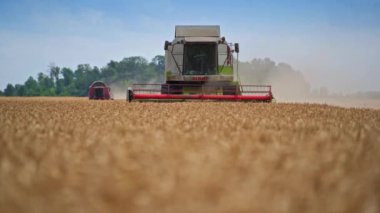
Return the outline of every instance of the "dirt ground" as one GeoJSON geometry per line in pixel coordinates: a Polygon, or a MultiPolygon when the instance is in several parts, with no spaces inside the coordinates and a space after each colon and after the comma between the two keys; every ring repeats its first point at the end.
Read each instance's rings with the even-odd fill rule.
{"type": "Polygon", "coordinates": [[[380,211],[380,110],[345,108],[317,104],[193,102],[177,103],[128,103],[124,101],[92,101],[82,98],[0,98],[0,212],[356,212],[375,213],[380,211]]]}

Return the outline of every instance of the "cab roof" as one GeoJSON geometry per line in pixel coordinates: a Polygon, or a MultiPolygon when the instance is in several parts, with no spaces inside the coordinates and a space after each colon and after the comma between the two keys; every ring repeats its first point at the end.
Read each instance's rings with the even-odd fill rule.
{"type": "Polygon", "coordinates": [[[179,25],[175,26],[175,36],[176,38],[187,37],[220,37],[220,26],[216,25],[179,25]]]}

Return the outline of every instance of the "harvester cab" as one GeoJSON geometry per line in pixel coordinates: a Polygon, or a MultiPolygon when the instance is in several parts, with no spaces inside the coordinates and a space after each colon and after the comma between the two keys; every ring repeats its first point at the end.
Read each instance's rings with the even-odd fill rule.
{"type": "Polygon", "coordinates": [[[127,97],[129,101],[136,100],[170,100],[175,99],[179,100],[196,99],[205,100],[256,101],[271,101],[273,98],[271,90],[271,86],[263,85],[241,85],[238,69],[238,64],[239,44],[228,43],[225,38],[220,35],[220,26],[175,26],[175,37],[173,41],[165,41],[164,49],[165,51],[165,83],[161,84],[132,84],[127,93],[127,97]],[[236,64],[234,61],[233,53],[237,53],[236,64]],[[234,71],[234,65],[235,63],[236,71],[234,71]]]}

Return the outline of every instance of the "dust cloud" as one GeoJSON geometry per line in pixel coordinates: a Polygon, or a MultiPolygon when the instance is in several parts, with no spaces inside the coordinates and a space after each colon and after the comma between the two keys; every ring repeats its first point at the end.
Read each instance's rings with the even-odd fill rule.
{"type": "MultiPolygon", "coordinates": [[[[330,93],[328,87],[311,88],[310,83],[305,78],[302,72],[297,70],[287,63],[277,63],[268,58],[262,59],[254,59],[248,62],[239,62],[239,68],[238,70],[240,77],[241,84],[248,84],[271,85],[274,97],[277,102],[304,103],[315,103],[332,105],[344,107],[369,108],[373,108],[380,109],[380,92],[373,91],[371,92],[360,92],[348,94],[334,93],[330,93]]],[[[323,81],[319,83],[323,86],[323,81]]],[[[236,69],[236,61],[235,63],[235,71],[236,69]]]]}
{"type": "Polygon", "coordinates": [[[110,84],[111,91],[113,98],[114,99],[118,100],[122,99],[126,100],[127,98],[127,92],[128,88],[132,86],[132,84],[141,84],[139,87],[140,88],[156,90],[161,88],[160,85],[160,84],[164,82],[160,79],[156,78],[153,78],[148,81],[143,81],[141,82],[135,79],[133,79],[129,81],[118,81],[110,84]],[[145,87],[143,84],[146,84],[145,87]]]}
{"type": "Polygon", "coordinates": [[[277,101],[300,101],[305,100],[309,97],[310,93],[310,87],[309,83],[305,80],[302,73],[293,69],[290,64],[282,63],[277,63],[268,58],[262,59],[254,59],[249,62],[239,62],[239,72],[241,84],[271,85],[273,93],[277,101]]]}
{"type": "Polygon", "coordinates": [[[118,99],[118,100],[122,99],[126,99],[126,96],[127,86],[122,85],[120,84],[114,83],[116,84],[111,84],[110,86],[113,99],[118,99]]]}
{"type": "MultiPolygon", "coordinates": [[[[247,62],[240,61],[238,68],[241,84],[267,85],[271,85],[273,94],[276,102],[299,103],[315,103],[332,105],[344,107],[371,108],[380,109],[380,92],[360,92],[349,94],[331,93],[327,87],[322,86],[318,88],[312,88],[304,76],[302,71],[296,69],[289,64],[282,62],[278,63],[268,58],[257,58],[247,62]]],[[[126,92],[129,86],[134,83],[141,83],[143,82],[125,81],[121,81],[110,84],[112,95],[114,99],[126,99],[126,92]]],[[[162,80],[152,79],[150,81],[144,83],[164,83],[162,80]]],[[[235,60],[234,67],[237,71],[236,60],[235,60]]],[[[323,85],[322,81],[319,85],[323,85]]]]}

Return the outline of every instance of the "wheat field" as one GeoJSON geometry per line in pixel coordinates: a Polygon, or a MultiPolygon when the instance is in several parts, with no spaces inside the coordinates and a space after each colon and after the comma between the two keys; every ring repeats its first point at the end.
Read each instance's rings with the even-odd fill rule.
{"type": "Polygon", "coordinates": [[[0,212],[356,212],[375,213],[380,211],[380,110],[345,108],[313,104],[196,102],[158,103],[144,103],[120,101],[92,101],[82,98],[0,98],[0,212]]]}

